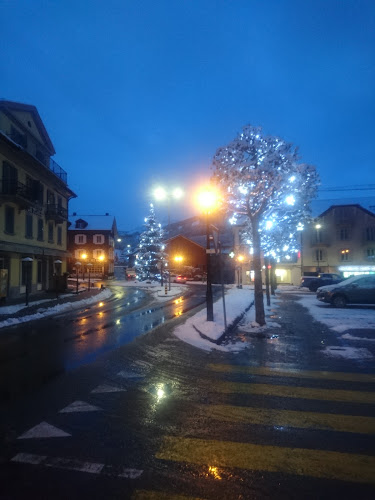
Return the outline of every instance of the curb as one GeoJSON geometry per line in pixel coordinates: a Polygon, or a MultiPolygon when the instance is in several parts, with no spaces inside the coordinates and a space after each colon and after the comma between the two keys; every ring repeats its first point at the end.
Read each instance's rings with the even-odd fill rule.
{"type": "Polygon", "coordinates": [[[226,335],[232,332],[245,315],[251,308],[254,304],[254,299],[245,310],[234,319],[230,325],[226,328],[221,336],[217,339],[216,340],[209,337],[204,334],[194,325],[193,326],[193,327],[199,334],[202,339],[209,341],[217,345],[221,345],[223,342],[226,335]]]}

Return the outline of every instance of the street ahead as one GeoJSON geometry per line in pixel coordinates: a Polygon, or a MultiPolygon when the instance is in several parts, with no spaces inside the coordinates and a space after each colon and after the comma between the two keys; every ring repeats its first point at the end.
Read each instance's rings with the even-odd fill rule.
{"type": "MultiPolygon", "coordinates": [[[[290,294],[272,311],[281,327],[271,336],[254,336],[250,341],[250,347],[239,354],[201,351],[179,341],[173,334],[173,329],[185,316],[172,309],[158,324],[157,328],[135,337],[133,328],[128,331],[132,341],[113,350],[117,319],[129,321],[125,310],[117,310],[117,301],[108,306],[106,318],[101,322],[96,309],[93,315],[98,332],[92,343],[100,347],[100,336],[110,335],[111,350],[106,349],[90,363],[84,353],[64,356],[64,367],[69,369],[44,384],[2,405],[0,425],[2,435],[0,479],[0,499],[36,498],[41,499],[139,499],[196,498],[217,499],[309,498],[374,498],[375,492],[375,417],[375,378],[371,362],[334,361],[321,355],[320,345],[332,342],[335,334],[309,318],[290,294]]],[[[80,313],[76,322],[66,316],[56,319],[68,329],[82,328],[82,319],[91,315],[80,313]]]]}

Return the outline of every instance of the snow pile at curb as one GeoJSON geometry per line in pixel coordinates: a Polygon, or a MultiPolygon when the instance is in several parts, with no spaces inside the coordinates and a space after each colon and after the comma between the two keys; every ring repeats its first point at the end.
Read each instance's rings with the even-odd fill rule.
{"type": "Polygon", "coordinates": [[[44,318],[45,317],[62,313],[70,310],[74,310],[100,301],[108,298],[113,294],[109,289],[105,289],[98,294],[89,298],[76,301],[63,303],[47,309],[40,308],[37,313],[17,318],[9,318],[1,322],[0,323],[0,328],[10,326],[21,323],[44,318]]]}
{"type": "MultiPolygon", "coordinates": [[[[224,322],[223,303],[221,299],[214,303],[213,309],[214,311],[214,321],[206,321],[207,316],[206,307],[191,317],[183,324],[179,326],[174,330],[174,334],[181,340],[189,344],[204,350],[210,350],[214,349],[233,352],[241,350],[247,345],[243,343],[231,345],[222,346],[214,344],[223,334],[225,329],[224,322]],[[200,332],[208,339],[201,338],[200,332]]],[[[227,293],[225,297],[227,321],[229,326],[244,313],[254,299],[253,290],[232,288],[227,293]]]]}

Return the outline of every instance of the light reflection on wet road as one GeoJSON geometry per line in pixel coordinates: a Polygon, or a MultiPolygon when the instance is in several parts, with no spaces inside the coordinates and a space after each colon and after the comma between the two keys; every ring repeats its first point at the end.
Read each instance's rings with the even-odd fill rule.
{"type": "Polygon", "coordinates": [[[66,372],[93,361],[102,354],[128,343],[138,336],[143,334],[171,319],[182,315],[184,311],[192,308],[204,301],[204,297],[200,290],[192,297],[180,297],[165,304],[155,304],[141,308],[147,302],[147,295],[141,290],[118,287],[113,287],[113,295],[109,300],[95,304],[82,310],[33,322],[2,330],[0,341],[0,400],[19,396],[39,386],[58,373],[66,372]]]}

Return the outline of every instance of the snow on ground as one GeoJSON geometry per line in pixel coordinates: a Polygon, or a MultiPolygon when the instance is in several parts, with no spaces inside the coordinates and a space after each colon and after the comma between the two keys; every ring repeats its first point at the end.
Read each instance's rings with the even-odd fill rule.
{"type": "MultiPolygon", "coordinates": [[[[345,333],[339,337],[345,341],[354,342],[375,342],[375,320],[374,307],[351,306],[344,308],[335,308],[327,304],[318,301],[315,294],[310,293],[303,289],[296,287],[278,287],[278,293],[287,293],[289,292],[302,294],[299,303],[306,308],[314,319],[324,324],[337,333],[342,333],[351,330],[366,330],[366,333],[361,336],[345,333]],[[373,330],[373,335],[368,337],[367,330],[373,330]]],[[[338,346],[327,346],[321,351],[327,356],[351,359],[369,359],[374,357],[368,349],[349,346],[336,345],[338,346]]]]}
{"type": "Polygon", "coordinates": [[[356,306],[341,308],[336,308],[318,301],[315,294],[305,294],[299,299],[299,303],[307,309],[314,319],[326,325],[333,330],[339,333],[352,329],[375,329],[375,316],[373,307],[363,308],[356,306]]]}
{"type": "MultiPolygon", "coordinates": [[[[42,307],[34,314],[21,317],[10,318],[0,322],[0,328],[5,327],[12,326],[16,324],[27,322],[32,320],[41,319],[41,318],[66,312],[104,300],[110,297],[112,293],[109,289],[105,289],[94,296],[78,301],[64,303],[48,308],[44,308],[42,307]]],[[[17,312],[18,305],[16,306],[9,306],[8,309],[15,308],[11,313],[17,312]]],[[[34,302],[33,305],[46,302],[45,300],[37,302],[34,302]]],[[[21,308],[25,307],[24,304],[21,308]]]]}
{"type": "MultiPolygon", "coordinates": [[[[206,339],[202,338],[197,330],[214,341],[221,337],[224,332],[224,312],[222,299],[218,299],[213,305],[214,321],[207,321],[207,312],[205,307],[197,313],[186,320],[185,323],[179,326],[174,330],[174,334],[181,340],[204,350],[210,350],[214,349],[235,352],[243,349],[246,344],[240,343],[223,346],[218,345],[206,339]]],[[[248,307],[254,299],[253,291],[248,288],[238,289],[234,287],[228,290],[225,296],[226,316],[228,326],[248,307]]]]}

